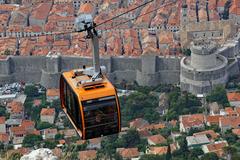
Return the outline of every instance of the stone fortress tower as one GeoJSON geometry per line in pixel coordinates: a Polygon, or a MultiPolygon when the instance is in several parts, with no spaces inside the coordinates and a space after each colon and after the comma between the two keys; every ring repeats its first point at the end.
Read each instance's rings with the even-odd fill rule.
{"type": "Polygon", "coordinates": [[[191,52],[191,57],[185,57],[181,60],[181,64],[180,79],[181,90],[190,92],[194,94],[201,94],[210,92],[215,86],[221,84],[225,85],[227,83],[229,75],[228,74],[228,59],[222,55],[218,54],[217,49],[218,48],[217,44],[212,41],[204,40],[203,40],[196,42],[192,42],[190,47],[192,54],[191,52]]]}

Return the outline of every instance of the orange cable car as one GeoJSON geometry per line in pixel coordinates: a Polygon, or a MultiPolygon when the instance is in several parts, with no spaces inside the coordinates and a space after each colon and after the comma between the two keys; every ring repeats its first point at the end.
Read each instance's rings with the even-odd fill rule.
{"type": "Polygon", "coordinates": [[[74,77],[74,71],[70,71],[63,73],[60,79],[60,87],[61,105],[63,110],[66,114],[82,139],[89,139],[106,135],[114,134],[120,132],[121,128],[120,121],[120,109],[116,91],[113,85],[104,77],[101,83],[94,84],[85,86],[76,84],[79,79],[89,78],[85,75],[74,77]]]}
{"type": "MultiPolygon", "coordinates": [[[[105,68],[99,65],[98,38],[97,32],[94,28],[86,28],[88,34],[88,38],[91,38],[93,43],[93,61],[94,67],[72,70],[67,72],[63,72],[60,78],[60,93],[61,105],[63,110],[79,135],[83,139],[89,139],[112,134],[119,133],[121,130],[121,122],[120,105],[118,99],[117,92],[115,88],[106,77],[102,72],[103,72],[105,68]]],[[[84,24],[85,28],[88,25],[84,24]]]]}

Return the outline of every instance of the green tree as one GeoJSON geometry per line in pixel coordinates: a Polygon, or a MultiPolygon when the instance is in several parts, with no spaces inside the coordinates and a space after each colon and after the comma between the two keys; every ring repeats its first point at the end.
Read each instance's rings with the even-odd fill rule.
{"type": "Polygon", "coordinates": [[[189,49],[184,49],[182,50],[184,55],[186,56],[190,56],[191,54],[191,50],[189,49]]]}
{"type": "Polygon", "coordinates": [[[36,145],[39,145],[42,140],[42,137],[39,135],[30,134],[30,135],[25,136],[23,142],[23,146],[26,147],[32,147],[36,145]]]}
{"type": "Polygon", "coordinates": [[[59,133],[55,135],[55,140],[60,140],[64,138],[64,135],[59,133]]]}
{"type": "Polygon", "coordinates": [[[182,153],[184,153],[188,152],[188,150],[187,141],[185,136],[181,137],[180,137],[178,141],[180,147],[179,151],[182,153]]]}
{"type": "Polygon", "coordinates": [[[107,159],[111,159],[114,155],[117,147],[120,145],[118,139],[117,135],[111,135],[106,137],[102,140],[101,144],[101,148],[98,152],[98,156],[99,158],[101,157],[105,157],[107,159]]]}
{"type": "Polygon", "coordinates": [[[207,101],[210,102],[217,102],[217,103],[222,105],[225,106],[229,106],[229,103],[227,98],[227,94],[225,89],[224,86],[218,85],[220,86],[215,87],[210,93],[211,94],[207,95],[207,101]]]}
{"type": "Polygon", "coordinates": [[[146,139],[141,139],[139,145],[138,143],[137,147],[140,152],[145,152],[146,150],[146,146],[147,148],[148,143],[146,139]]]}
{"type": "Polygon", "coordinates": [[[113,159],[116,160],[123,160],[123,158],[121,157],[122,156],[117,153],[116,152],[113,156],[113,159]]]}
{"type": "Polygon", "coordinates": [[[57,143],[56,141],[44,141],[43,147],[51,149],[54,149],[56,147],[57,143]]]}
{"type": "Polygon", "coordinates": [[[179,115],[186,114],[192,113],[191,114],[202,112],[201,111],[201,103],[197,97],[193,95],[186,92],[181,94],[180,89],[172,91],[168,94],[169,100],[169,108],[167,113],[165,116],[166,120],[178,119],[179,115]]]}
{"type": "Polygon", "coordinates": [[[39,95],[38,92],[38,90],[36,86],[32,85],[29,85],[25,87],[24,93],[29,97],[35,97],[39,95]]]}
{"type": "Polygon", "coordinates": [[[219,159],[216,153],[212,152],[211,153],[207,153],[202,156],[201,159],[202,160],[218,160],[219,159]]]}
{"type": "Polygon", "coordinates": [[[128,130],[126,134],[122,136],[123,142],[124,142],[122,147],[127,148],[136,147],[139,143],[140,145],[141,140],[139,135],[137,131],[135,129],[131,129],[129,130],[128,130]]]}
{"type": "Polygon", "coordinates": [[[167,153],[166,156],[166,160],[171,160],[172,158],[170,145],[168,145],[167,153]]]}
{"type": "Polygon", "coordinates": [[[223,139],[226,139],[229,144],[235,144],[238,138],[237,135],[233,134],[231,130],[229,130],[225,132],[222,136],[223,139]]]}
{"type": "Polygon", "coordinates": [[[87,146],[87,143],[83,143],[85,144],[77,145],[76,147],[76,151],[82,151],[86,150],[87,146]]]}
{"type": "Polygon", "coordinates": [[[146,154],[142,156],[141,156],[140,160],[165,160],[166,157],[163,155],[156,155],[150,154],[146,154]]]}
{"type": "Polygon", "coordinates": [[[20,160],[20,159],[22,156],[22,154],[18,153],[12,153],[8,159],[9,160],[20,160]]]}
{"type": "Polygon", "coordinates": [[[53,127],[53,125],[47,122],[38,122],[36,128],[39,130],[45,129],[53,127]]]}
{"type": "Polygon", "coordinates": [[[0,106],[0,116],[6,116],[7,115],[6,110],[6,108],[2,106],[0,106]]]}
{"type": "Polygon", "coordinates": [[[235,147],[229,146],[227,146],[223,148],[224,152],[227,156],[227,159],[231,160],[233,155],[236,154],[237,150],[235,147]]]}
{"type": "Polygon", "coordinates": [[[4,145],[1,141],[0,144],[0,152],[4,150],[4,145]]]}
{"type": "Polygon", "coordinates": [[[120,100],[122,111],[122,120],[123,126],[127,126],[129,121],[134,119],[137,118],[141,117],[149,121],[150,122],[157,122],[160,118],[158,114],[156,113],[155,109],[158,105],[158,98],[154,96],[149,93],[139,92],[135,92],[126,97],[121,97],[120,100]]]}
{"type": "Polygon", "coordinates": [[[204,153],[201,148],[194,148],[189,151],[190,152],[188,157],[190,158],[188,159],[193,159],[199,156],[204,154],[204,153]]]}
{"type": "Polygon", "coordinates": [[[75,160],[79,159],[78,158],[78,152],[72,152],[70,156],[70,159],[75,160]]]}

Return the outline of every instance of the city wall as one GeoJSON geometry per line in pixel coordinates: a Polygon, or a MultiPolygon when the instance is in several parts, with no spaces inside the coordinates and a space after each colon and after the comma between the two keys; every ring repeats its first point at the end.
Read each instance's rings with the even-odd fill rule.
{"type": "MultiPolygon", "coordinates": [[[[11,56],[4,60],[0,60],[0,84],[15,82],[39,83],[48,88],[55,88],[59,86],[59,79],[61,72],[73,69],[82,68],[83,65],[88,66],[92,66],[92,59],[83,57],[47,56],[30,56],[26,57],[22,56],[17,57],[15,56],[11,56]]],[[[109,78],[113,83],[118,84],[124,81],[128,83],[136,82],[141,85],[154,86],[161,84],[175,84],[179,83],[180,76],[180,58],[172,57],[161,57],[150,55],[137,58],[117,57],[109,57],[101,58],[100,64],[106,66],[107,70],[107,74],[109,78]]]]}

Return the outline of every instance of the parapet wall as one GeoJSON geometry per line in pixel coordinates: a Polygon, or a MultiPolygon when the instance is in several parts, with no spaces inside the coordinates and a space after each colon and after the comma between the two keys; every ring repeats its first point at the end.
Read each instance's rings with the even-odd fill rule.
{"type": "MultiPolygon", "coordinates": [[[[41,56],[25,56],[18,57],[12,56],[0,61],[0,84],[10,83],[15,82],[40,83],[47,88],[53,88],[58,87],[59,81],[59,77],[62,71],[65,71],[73,69],[82,68],[83,65],[88,66],[92,66],[92,59],[84,57],[64,56],[49,56],[45,57],[41,56]]],[[[115,57],[105,57],[100,59],[100,64],[106,66],[109,78],[112,82],[116,84],[120,83],[124,80],[128,83],[136,82],[141,85],[145,85],[154,86],[163,83],[168,83],[175,84],[179,83],[180,67],[180,58],[173,57],[171,58],[159,57],[150,55],[148,56],[143,56],[139,58],[115,57]]]]}

